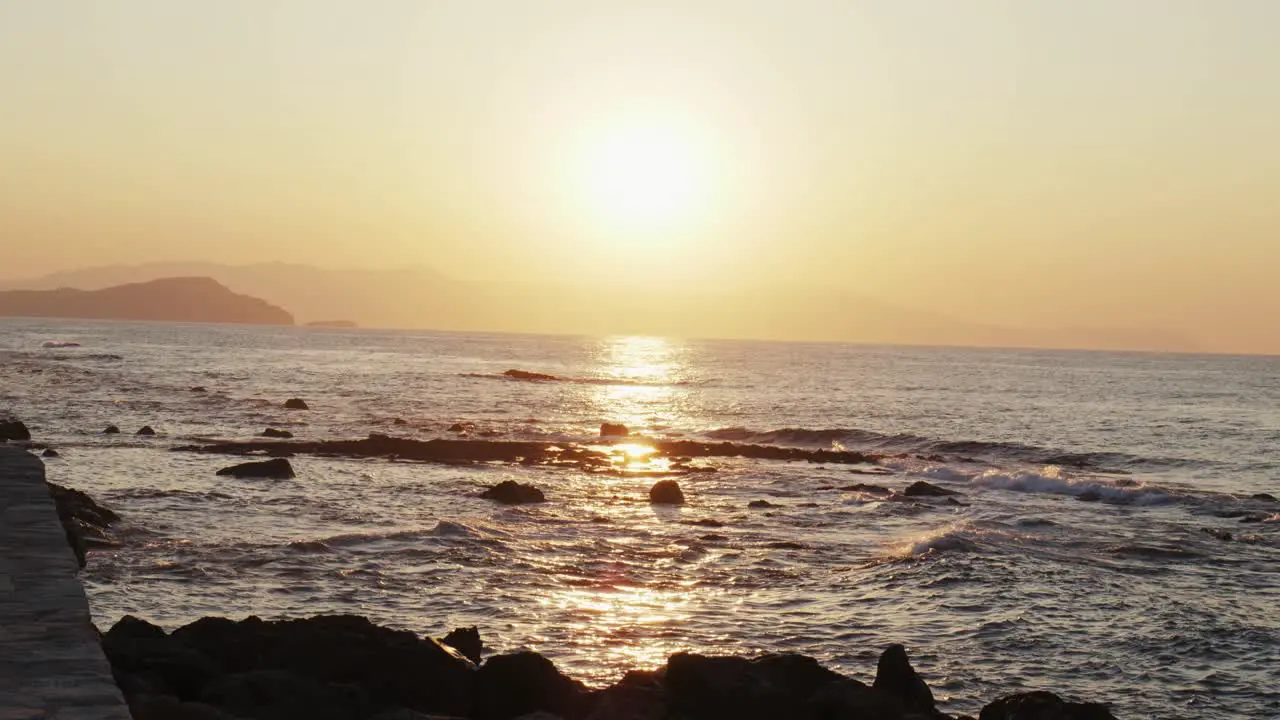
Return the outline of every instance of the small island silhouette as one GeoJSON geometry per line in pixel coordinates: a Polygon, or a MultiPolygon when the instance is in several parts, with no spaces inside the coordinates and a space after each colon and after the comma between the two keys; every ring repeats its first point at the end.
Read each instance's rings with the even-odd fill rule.
{"type": "Polygon", "coordinates": [[[152,321],[294,325],[294,318],[288,311],[255,297],[235,293],[213,279],[205,277],[176,277],[122,285],[89,291],[66,288],[45,291],[19,290],[0,292],[0,316],[43,317],[152,321]]]}

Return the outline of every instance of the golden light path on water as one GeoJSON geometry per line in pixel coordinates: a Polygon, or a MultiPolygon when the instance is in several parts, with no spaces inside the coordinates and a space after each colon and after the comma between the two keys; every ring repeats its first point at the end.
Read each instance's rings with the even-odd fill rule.
{"type": "MultiPolygon", "coordinates": [[[[580,641],[608,664],[650,669],[662,665],[671,653],[687,648],[679,641],[679,626],[689,619],[697,581],[691,578],[661,589],[637,586],[634,579],[601,577],[596,588],[568,588],[551,593],[540,602],[546,607],[569,614],[581,626],[580,641]],[[668,628],[669,632],[654,632],[654,626],[668,628]]],[[[680,424],[689,369],[684,360],[685,349],[669,340],[655,337],[616,337],[602,339],[596,353],[598,375],[617,382],[589,386],[587,400],[606,421],[623,424],[639,435],[680,424]]],[[[656,450],[641,438],[600,446],[612,455],[616,473],[591,476],[586,482],[592,483],[602,499],[587,510],[615,521],[653,523],[655,532],[676,516],[670,508],[655,509],[633,503],[623,506],[607,501],[618,492],[643,493],[656,478],[671,471],[668,458],[654,457],[656,450]]],[[[631,564],[645,562],[638,553],[629,551],[627,538],[618,537],[612,543],[619,559],[631,564]]]]}

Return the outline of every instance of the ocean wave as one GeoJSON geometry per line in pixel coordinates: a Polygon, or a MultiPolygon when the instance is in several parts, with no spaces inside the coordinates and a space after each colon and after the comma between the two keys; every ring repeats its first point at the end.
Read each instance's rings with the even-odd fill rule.
{"type": "Polygon", "coordinates": [[[1068,475],[1060,466],[1047,466],[1038,471],[1017,470],[1013,471],[989,470],[971,479],[970,484],[980,487],[1007,490],[1019,492],[1073,496],[1083,500],[1093,500],[1119,504],[1156,505],[1177,502],[1180,498],[1169,490],[1124,479],[1104,479],[1093,477],[1075,478],[1068,475]]]}
{"type": "Polygon", "coordinates": [[[1022,443],[941,439],[906,433],[892,434],[854,428],[809,429],[793,427],[762,431],[741,427],[728,427],[707,431],[701,434],[710,439],[748,443],[828,447],[841,446],[856,450],[891,453],[902,452],[926,455],[953,455],[959,460],[978,459],[1000,461],[1014,461],[1042,465],[1083,468],[1122,474],[1135,467],[1195,467],[1212,463],[1184,458],[1148,457],[1120,452],[1072,452],[1022,443]]]}

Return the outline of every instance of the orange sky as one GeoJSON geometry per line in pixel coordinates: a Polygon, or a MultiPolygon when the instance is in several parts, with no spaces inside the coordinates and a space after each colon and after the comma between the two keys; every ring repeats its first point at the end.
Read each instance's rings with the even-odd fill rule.
{"type": "Polygon", "coordinates": [[[1263,1],[1126,0],[923,2],[628,2],[614,1],[338,2],[333,0],[196,3],[142,0],[101,3],[45,0],[0,4],[0,277],[17,277],[88,265],[162,260],[303,261],[326,266],[428,266],[463,280],[605,284],[619,294],[772,284],[818,293],[848,290],[981,323],[1033,327],[1121,327],[1170,329],[1193,337],[1207,349],[1280,352],[1280,292],[1273,278],[1280,265],[1280,43],[1280,5],[1263,1]]]}

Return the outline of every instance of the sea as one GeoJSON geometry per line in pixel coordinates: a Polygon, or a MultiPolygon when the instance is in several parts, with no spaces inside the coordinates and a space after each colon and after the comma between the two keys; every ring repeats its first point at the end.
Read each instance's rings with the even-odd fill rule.
{"type": "Polygon", "coordinates": [[[96,623],[103,630],[128,613],[173,628],[207,615],[274,618],[353,612],[389,626],[437,636],[459,626],[478,626],[489,654],[532,648],[589,685],[607,686],[629,669],[658,667],[676,650],[713,654],[802,653],[867,682],[885,645],[901,642],[947,712],[973,713],[1002,694],[1045,688],[1073,699],[1109,702],[1120,718],[1278,718],[1280,708],[1280,505],[1260,494],[1280,495],[1280,357],[1261,357],[460,333],[0,319],[0,411],[28,422],[34,437],[62,454],[47,461],[49,480],[87,492],[122,515],[114,547],[93,551],[83,575],[96,623]],[[678,476],[687,502],[679,508],[648,503],[652,473],[591,473],[572,468],[487,464],[467,466],[297,455],[295,480],[235,479],[214,472],[240,459],[173,449],[214,440],[250,440],[272,426],[306,440],[366,438],[371,432],[411,438],[519,439],[597,445],[602,421],[629,426],[628,448],[668,438],[861,451],[879,458],[860,466],[710,457],[711,471],[678,476]],[[478,495],[507,478],[537,486],[547,495],[544,504],[504,507],[478,495]],[[855,488],[870,483],[897,491],[919,480],[959,493],[949,498],[911,498],[855,488]],[[512,368],[555,377],[528,382],[503,375],[512,368]],[[308,412],[283,409],[294,396],[310,404],[308,412]],[[148,424],[156,437],[133,434],[148,424]]]}

